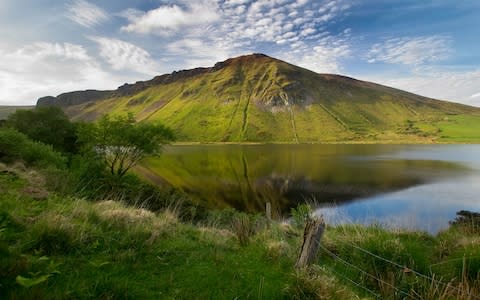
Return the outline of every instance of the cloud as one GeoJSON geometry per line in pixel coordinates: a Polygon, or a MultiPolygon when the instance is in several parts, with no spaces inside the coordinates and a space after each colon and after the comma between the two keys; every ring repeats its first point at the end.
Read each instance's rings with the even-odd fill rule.
{"type": "Polygon", "coordinates": [[[140,33],[145,34],[149,33],[162,34],[167,34],[178,29],[183,27],[209,23],[217,20],[219,16],[216,11],[216,4],[212,1],[201,1],[193,3],[189,3],[185,8],[178,5],[164,5],[147,12],[142,12],[129,10],[125,15],[130,22],[127,26],[122,27],[123,31],[140,33]]]}
{"type": "Polygon", "coordinates": [[[199,39],[200,38],[186,38],[169,44],[167,47],[167,52],[182,56],[187,57],[183,68],[191,68],[203,66],[206,67],[210,66],[219,61],[227,59],[227,58],[241,54],[242,53],[235,53],[234,47],[227,45],[218,44],[211,41],[199,39]]]}
{"type": "Polygon", "coordinates": [[[152,75],[150,76],[158,75],[158,67],[157,62],[153,61],[149,53],[143,49],[130,43],[118,39],[102,37],[90,37],[91,40],[96,42],[100,46],[100,51],[99,55],[115,70],[128,70],[143,74],[152,75]]]}
{"type": "Polygon", "coordinates": [[[63,92],[75,90],[96,88],[100,89],[115,88],[124,78],[107,73],[101,67],[87,52],[83,46],[69,43],[54,43],[38,42],[10,51],[0,47],[0,63],[2,67],[0,71],[0,103],[17,105],[24,104],[33,104],[39,97],[47,95],[57,95],[63,92]]]}
{"type": "Polygon", "coordinates": [[[290,47],[293,51],[282,53],[282,52],[275,54],[280,58],[310,70],[321,73],[341,73],[340,60],[350,57],[352,52],[349,44],[350,34],[350,30],[346,30],[339,35],[335,36],[324,33],[319,34],[313,39],[315,42],[308,46],[304,41],[299,41],[291,44],[290,47]]]}
{"type": "Polygon", "coordinates": [[[259,0],[255,1],[237,0],[220,1],[216,0],[205,0],[194,3],[183,0],[174,5],[161,5],[157,8],[146,12],[142,12],[132,9],[124,11],[122,15],[128,20],[129,24],[123,27],[124,31],[146,34],[159,34],[166,35],[170,38],[169,45],[165,47],[169,54],[175,55],[180,53],[184,56],[188,66],[193,62],[198,62],[204,65],[208,62],[215,62],[238,53],[245,53],[258,51],[259,44],[265,48],[281,49],[280,53],[296,51],[302,51],[305,64],[311,66],[311,62],[316,61],[315,68],[319,70],[338,70],[338,63],[334,56],[344,57],[348,46],[344,36],[339,49],[334,49],[340,45],[334,42],[336,38],[327,39],[331,34],[320,28],[336,18],[341,18],[351,5],[345,0],[330,0],[324,1],[302,0],[259,0]],[[306,58],[308,52],[311,58],[306,58]]]}
{"type": "Polygon", "coordinates": [[[91,28],[104,22],[108,20],[109,18],[108,14],[103,10],[99,7],[84,0],[77,0],[68,6],[68,12],[66,16],[71,20],[79,24],[84,27],[91,28]]]}
{"type": "Polygon", "coordinates": [[[386,75],[380,76],[371,76],[363,77],[362,79],[371,81],[408,91],[418,94],[437,99],[459,102],[470,105],[476,106],[480,106],[480,93],[477,92],[480,85],[480,69],[466,71],[445,69],[440,67],[432,67],[430,68],[422,68],[415,71],[411,75],[397,76],[390,76],[386,75]]]}
{"type": "Polygon", "coordinates": [[[383,62],[392,64],[415,65],[419,65],[431,62],[441,61],[449,57],[452,52],[450,45],[452,40],[446,36],[435,36],[413,37],[395,38],[387,40],[381,43],[374,44],[366,55],[369,63],[383,62]]]}
{"type": "Polygon", "coordinates": [[[376,63],[381,62],[391,64],[403,65],[402,74],[386,74],[362,77],[363,79],[375,82],[432,98],[457,102],[480,107],[480,93],[477,92],[480,85],[480,69],[467,70],[454,66],[441,66],[435,63],[448,59],[453,53],[451,37],[436,35],[432,36],[407,37],[389,39],[381,43],[374,44],[367,53],[367,59],[369,63],[376,63]]]}

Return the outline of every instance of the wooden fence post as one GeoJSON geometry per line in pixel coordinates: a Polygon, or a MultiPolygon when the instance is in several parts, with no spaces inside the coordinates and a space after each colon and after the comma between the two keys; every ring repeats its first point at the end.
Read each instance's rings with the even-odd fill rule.
{"type": "Polygon", "coordinates": [[[304,233],[304,237],[303,242],[299,256],[295,265],[297,269],[306,267],[312,264],[315,259],[320,245],[320,241],[322,237],[325,227],[325,223],[322,217],[315,217],[308,220],[305,227],[304,233]]]}
{"type": "Polygon", "coordinates": [[[272,203],[268,202],[266,204],[266,217],[268,221],[271,221],[272,219],[272,215],[271,204],[272,203]]]}

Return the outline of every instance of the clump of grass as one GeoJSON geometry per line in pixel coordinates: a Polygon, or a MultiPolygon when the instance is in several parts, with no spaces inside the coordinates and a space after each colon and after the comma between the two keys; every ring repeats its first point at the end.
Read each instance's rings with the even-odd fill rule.
{"type": "Polygon", "coordinates": [[[236,236],[241,246],[246,246],[250,242],[250,238],[256,233],[255,223],[250,216],[244,213],[239,213],[233,217],[231,225],[232,226],[232,230],[236,236]]]}
{"type": "Polygon", "coordinates": [[[307,222],[312,216],[312,206],[309,204],[305,203],[299,205],[295,208],[292,208],[291,211],[292,225],[298,229],[304,228],[307,222]]]}
{"type": "Polygon", "coordinates": [[[336,299],[340,300],[347,299],[362,299],[348,287],[339,282],[333,274],[324,268],[313,265],[307,269],[299,270],[292,274],[293,280],[284,290],[286,297],[293,299],[323,299],[327,300],[336,299]]]}
{"type": "Polygon", "coordinates": [[[268,258],[273,261],[277,261],[279,258],[284,257],[292,257],[292,251],[291,247],[286,241],[280,240],[281,241],[275,240],[271,240],[265,242],[268,258]]]}
{"type": "Polygon", "coordinates": [[[426,279],[419,280],[416,288],[410,291],[410,297],[415,298],[437,300],[451,299],[468,300],[478,299],[478,295],[480,295],[480,279],[472,280],[468,275],[468,268],[464,259],[462,265],[462,273],[459,279],[454,278],[447,282],[442,278],[437,278],[434,273],[430,280],[426,279]]]}

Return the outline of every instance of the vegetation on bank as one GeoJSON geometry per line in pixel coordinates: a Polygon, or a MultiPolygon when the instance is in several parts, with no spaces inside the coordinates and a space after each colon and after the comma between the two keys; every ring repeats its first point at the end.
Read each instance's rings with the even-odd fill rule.
{"type": "Polygon", "coordinates": [[[480,295],[480,222],[477,214],[462,212],[449,229],[434,236],[419,232],[389,231],[376,226],[365,227],[356,225],[327,227],[316,264],[305,270],[295,270],[294,265],[301,245],[305,220],[311,216],[307,205],[292,210],[292,222],[270,221],[263,216],[242,213],[234,210],[208,211],[194,205],[184,195],[172,190],[162,191],[141,181],[133,175],[112,174],[103,160],[90,151],[70,153],[55,150],[53,146],[36,141],[12,128],[0,128],[0,279],[0,299],[203,299],[207,298],[314,299],[368,299],[378,297],[386,299],[477,299],[480,295]]]}
{"type": "Polygon", "coordinates": [[[306,209],[299,211],[290,225],[279,222],[270,223],[262,216],[248,215],[230,210],[208,212],[200,218],[182,218],[180,210],[172,206],[155,212],[110,200],[93,202],[78,198],[58,195],[46,189],[44,175],[18,164],[11,166],[0,165],[0,186],[3,192],[0,196],[0,298],[5,299],[73,299],[99,298],[106,299],[179,299],[233,298],[288,299],[337,299],[374,298],[378,295],[385,299],[475,299],[479,296],[480,242],[478,224],[472,226],[471,220],[459,223],[435,237],[419,232],[391,232],[376,226],[366,227],[355,225],[327,227],[316,265],[304,270],[294,270],[294,265],[302,240],[302,227],[306,209]],[[38,189],[44,189],[48,196],[38,198],[38,189]],[[382,258],[377,260],[370,253],[382,258]],[[400,268],[389,261],[404,267],[400,268]]]}

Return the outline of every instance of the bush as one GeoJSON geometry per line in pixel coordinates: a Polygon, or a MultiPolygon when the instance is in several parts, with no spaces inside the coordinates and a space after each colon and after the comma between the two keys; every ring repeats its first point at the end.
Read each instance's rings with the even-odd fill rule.
{"type": "Polygon", "coordinates": [[[32,110],[18,110],[9,116],[7,121],[7,125],[15,129],[29,137],[30,139],[50,145],[56,150],[66,153],[77,153],[77,143],[76,128],[75,124],[70,121],[61,108],[53,106],[48,106],[46,107],[38,107],[32,110]]]}
{"type": "Polygon", "coordinates": [[[23,160],[28,164],[42,167],[49,166],[54,166],[58,168],[64,168],[66,160],[61,154],[53,150],[52,146],[30,140],[27,136],[13,129],[5,128],[0,128],[0,160],[11,162],[17,160],[23,160]]]}
{"type": "Polygon", "coordinates": [[[454,221],[450,222],[451,226],[458,227],[469,233],[476,233],[480,232],[480,213],[469,211],[461,210],[456,213],[457,216],[454,221]]]}
{"type": "Polygon", "coordinates": [[[307,221],[311,218],[312,214],[312,209],[310,205],[308,204],[301,204],[294,208],[291,209],[292,225],[300,229],[300,228],[304,228],[307,221]]]}

